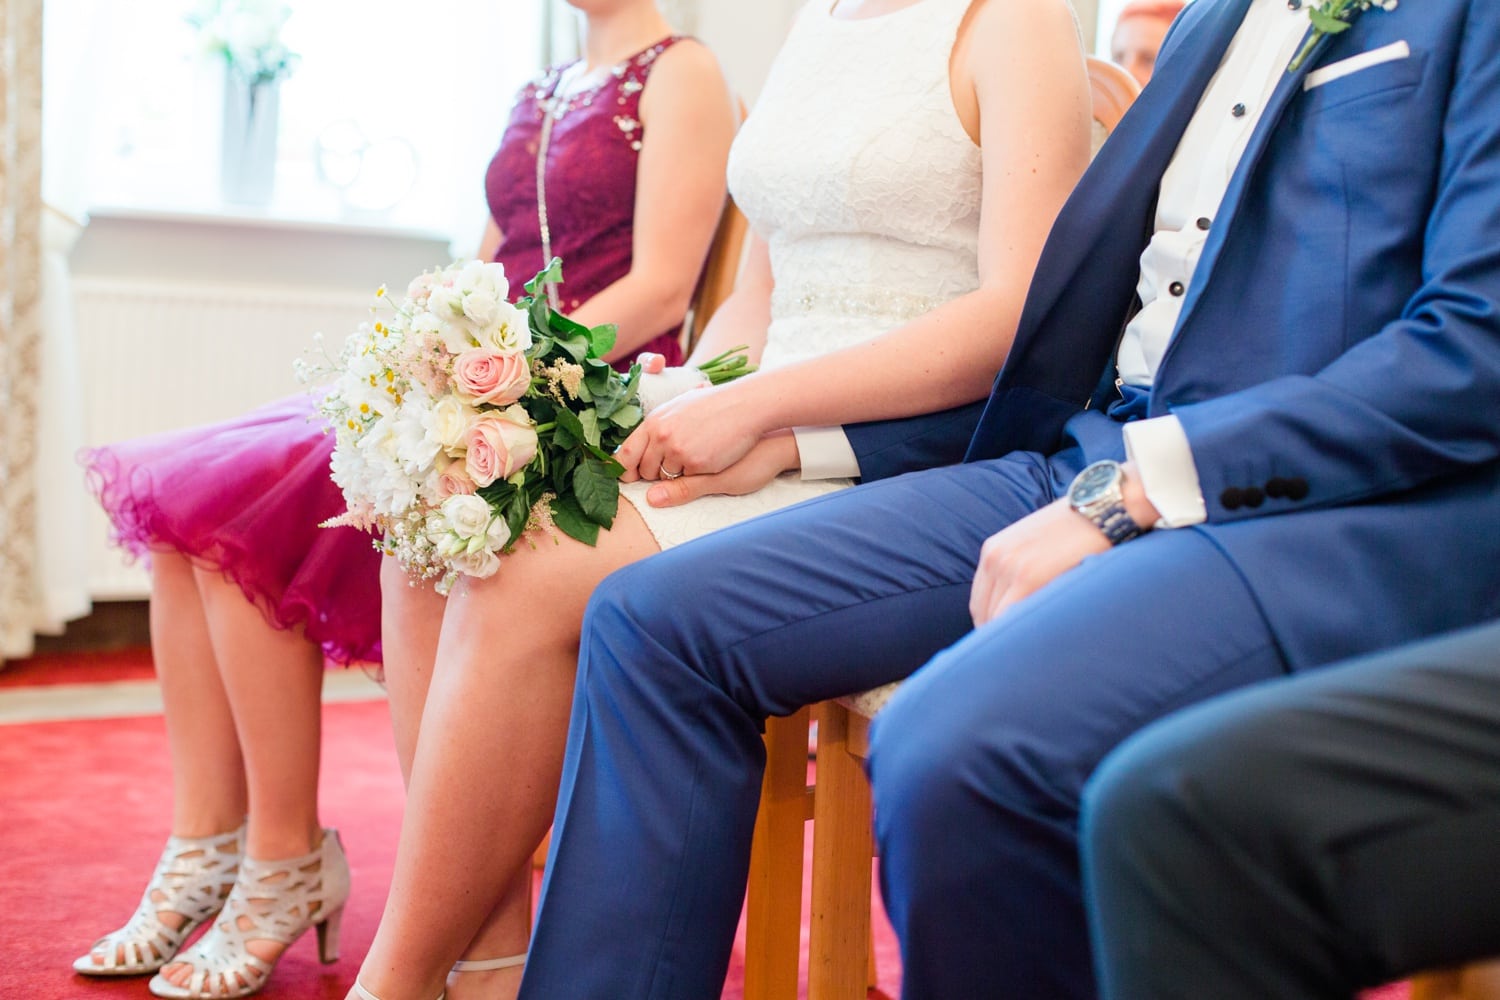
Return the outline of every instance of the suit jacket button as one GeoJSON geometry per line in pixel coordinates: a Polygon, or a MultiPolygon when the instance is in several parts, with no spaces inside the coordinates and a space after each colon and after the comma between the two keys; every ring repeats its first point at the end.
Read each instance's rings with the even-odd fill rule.
{"type": "Polygon", "coordinates": [[[1244,489],[1242,495],[1242,500],[1245,506],[1253,509],[1261,506],[1265,499],[1265,495],[1261,489],[1253,486],[1244,489]]]}
{"type": "Polygon", "coordinates": [[[1241,507],[1244,501],[1243,496],[1243,491],[1236,487],[1228,487],[1220,494],[1220,502],[1224,509],[1232,511],[1241,507]]]}
{"type": "Polygon", "coordinates": [[[1273,498],[1283,498],[1287,496],[1288,486],[1287,480],[1280,477],[1273,477],[1266,482],[1264,489],[1266,496],[1273,498]]]}
{"type": "Polygon", "coordinates": [[[1293,501],[1300,501],[1306,498],[1309,492],[1309,487],[1307,481],[1303,478],[1299,477],[1295,477],[1287,480],[1287,489],[1286,496],[1293,501]]]}

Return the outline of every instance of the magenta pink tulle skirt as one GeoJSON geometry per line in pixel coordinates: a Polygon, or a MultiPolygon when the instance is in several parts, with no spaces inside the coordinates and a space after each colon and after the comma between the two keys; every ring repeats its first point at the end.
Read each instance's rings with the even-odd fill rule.
{"type": "Polygon", "coordinates": [[[299,628],[336,663],[380,661],[380,557],[369,534],[348,527],[321,528],[320,523],[345,511],[343,495],[330,479],[329,462],[334,440],[309,397],[299,396],[274,402],[230,421],[132,440],[83,453],[89,484],[113,523],[115,541],[136,557],[148,557],[151,549],[171,549],[233,581],[277,629],[299,628]]]}

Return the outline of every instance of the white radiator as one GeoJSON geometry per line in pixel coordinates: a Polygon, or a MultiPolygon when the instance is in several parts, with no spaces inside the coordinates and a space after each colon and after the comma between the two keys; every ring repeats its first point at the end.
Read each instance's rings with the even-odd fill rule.
{"type": "MultiPolygon", "coordinates": [[[[95,445],[230,417],[269,400],[301,391],[291,364],[311,348],[314,331],[323,331],[329,351],[336,352],[345,335],[369,315],[370,294],[339,290],[232,285],[175,284],[77,275],[74,279],[86,442],[95,445]]],[[[95,599],[128,599],[146,596],[149,583],[141,567],[127,565],[119,551],[107,543],[108,523],[96,505],[90,504],[90,590],[95,599]]]]}

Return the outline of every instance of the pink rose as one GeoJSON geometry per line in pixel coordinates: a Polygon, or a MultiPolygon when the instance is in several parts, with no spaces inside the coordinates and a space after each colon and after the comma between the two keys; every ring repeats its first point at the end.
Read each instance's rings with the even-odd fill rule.
{"type": "Polygon", "coordinates": [[[506,406],[519,400],[530,386],[530,369],[524,354],[518,352],[504,353],[483,349],[472,349],[460,353],[454,361],[453,377],[459,392],[479,403],[506,406]]]}
{"type": "Polygon", "coordinates": [[[465,470],[478,488],[484,488],[499,479],[508,478],[528,464],[535,455],[538,447],[538,437],[525,410],[517,404],[499,413],[487,415],[474,422],[466,436],[465,470]]]}
{"type": "Polygon", "coordinates": [[[458,495],[473,495],[478,487],[467,471],[465,461],[440,456],[436,490],[438,495],[443,498],[458,495]]]}

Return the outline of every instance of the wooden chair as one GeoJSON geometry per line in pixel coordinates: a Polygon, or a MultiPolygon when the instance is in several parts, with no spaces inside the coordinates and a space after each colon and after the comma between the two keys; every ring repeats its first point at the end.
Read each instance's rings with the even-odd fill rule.
{"type": "MultiPolygon", "coordinates": [[[[745,1000],[793,1000],[798,996],[804,823],[812,818],[814,826],[808,970],[808,1000],[860,1000],[876,982],[871,940],[872,837],[870,791],[864,772],[870,721],[897,685],[890,685],[864,694],[822,703],[789,717],[768,719],[766,730],[767,765],[752,849],[748,894],[745,1000]],[[816,786],[806,784],[806,752],[811,718],[818,722],[816,786]]],[[[1134,78],[1115,64],[1091,57],[1087,60],[1095,125],[1095,153],[1140,91],[1134,78]]]]}
{"type": "Polygon", "coordinates": [[[743,256],[745,238],[749,223],[731,199],[727,199],[691,304],[683,326],[683,345],[685,355],[690,352],[702,334],[713,314],[733,289],[743,256]]]}
{"type": "Polygon", "coordinates": [[[1410,1000],[1500,1000],[1500,959],[1477,963],[1458,969],[1426,973],[1413,978],[1411,986],[1410,1000]]]}

